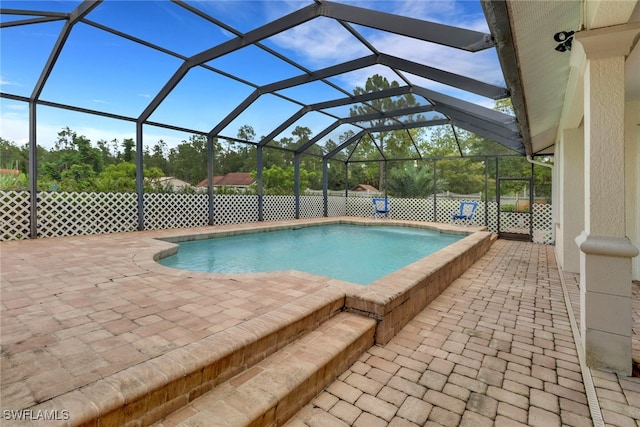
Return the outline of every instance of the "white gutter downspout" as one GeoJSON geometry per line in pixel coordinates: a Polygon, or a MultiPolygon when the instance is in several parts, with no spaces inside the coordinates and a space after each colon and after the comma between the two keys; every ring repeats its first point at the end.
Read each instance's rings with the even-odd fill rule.
{"type": "Polygon", "coordinates": [[[527,154],[526,158],[528,162],[533,164],[550,168],[553,168],[555,164],[551,163],[545,163],[533,160],[531,156],[527,154]]]}

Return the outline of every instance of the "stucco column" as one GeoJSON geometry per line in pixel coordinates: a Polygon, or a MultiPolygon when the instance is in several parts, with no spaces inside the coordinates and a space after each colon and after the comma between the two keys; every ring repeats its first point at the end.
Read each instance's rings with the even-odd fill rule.
{"type": "Polygon", "coordinates": [[[584,231],[575,239],[580,249],[581,305],[581,336],[587,364],[592,367],[628,375],[632,373],[631,344],[631,258],[639,253],[625,235],[624,140],[624,63],[640,27],[628,24],[577,33],[575,37],[577,53],[584,55],[584,187],[585,193],[584,208],[584,231]]]}

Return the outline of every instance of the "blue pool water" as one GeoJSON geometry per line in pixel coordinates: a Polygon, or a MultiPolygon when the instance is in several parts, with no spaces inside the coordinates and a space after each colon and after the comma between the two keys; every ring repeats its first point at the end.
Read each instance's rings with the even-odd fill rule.
{"type": "Polygon", "coordinates": [[[293,269],[364,285],[368,284],[459,240],[464,236],[439,233],[435,231],[414,228],[386,226],[323,225],[306,227],[293,230],[266,232],[180,243],[177,254],[158,261],[161,265],[194,271],[224,273],[264,272],[293,269]]]}

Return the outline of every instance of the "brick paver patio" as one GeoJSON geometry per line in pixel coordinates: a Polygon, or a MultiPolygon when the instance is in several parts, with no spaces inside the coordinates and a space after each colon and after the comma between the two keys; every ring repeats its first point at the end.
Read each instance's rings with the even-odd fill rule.
{"type": "MultiPolygon", "coordinates": [[[[475,264],[385,346],[374,346],[291,420],[290,425],[330,426],[499,425],[602,425],[600,415],[607,425],[640,426],[640,379],[582,369],[577,354],[571,320],[565,304],[563,284],[554,259],[552,246],[498,240],[484,257],[475,264]],[[588,389],[592,382],[598,399],[589,406],[588,389]]],[[[214,280],[200,273],[168,274],[147,269],[138,259],[168,247],[165,243],[148,238],[173,234],[175,230],[2,243],[1,332],[1,410],[26,408],[198,340],[326,288],[331,282],[308,274],[254,275],[214,280]]],[[[640,285],[634,284],[634,357],[640,349],[640,285]]],[[[578,312],[576,275],[565,275],[566,288],[574,303],[573,312],[578,312]]]]}
{"type": "MultiPolygon", "coordinates": [[[[587,369],[597,394],[596,404],[590,409],[569,315],[566,309],[561,279],[556,265],[552,246],[498,240],[486,255],[457,280],[386,345],[373,347],[290,421],[288,426],[384,426],[403,427],[429,425],[462,426],[584,426],[599,425],[640,427],[640,378],[618,376],[610,373],[587,369]]],[[[640,284],[634,283],[634,357],[640,357],[640,284]]],[[[576,275],[567,275],[567,285],[573,296],[578,295],[576,275]]],[[[579,298],[572,298],[575,312],[579,312],[579,298]]]]}
{"type": "MultiPolygon", "coordinates": [[[[188,229],[147,232],[7,242],[1,243],[1,347],[2,409],[23,409],[81,387],[172,350],[185,346],[327,287],[328,279],[302,273],[236,275],[232,278],[212,279],[208,274],[167,269],[158,265],[151,271],[144,266],[152,261],[153,254],[171,245],[153,238],[191,233],[188,229]]],[[[202,228],[190,231],[202,232],[202,228]]]]}

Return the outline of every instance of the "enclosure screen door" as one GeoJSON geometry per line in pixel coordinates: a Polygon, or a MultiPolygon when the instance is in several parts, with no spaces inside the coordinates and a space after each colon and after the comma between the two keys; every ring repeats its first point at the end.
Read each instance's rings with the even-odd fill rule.
{"type": "Polygon", "coordinates": [[[498,217],[497,221],[499,238],[528,241],[532,241],[533,231],[533,187],[531,178],[498,178],[498,217]]]}

